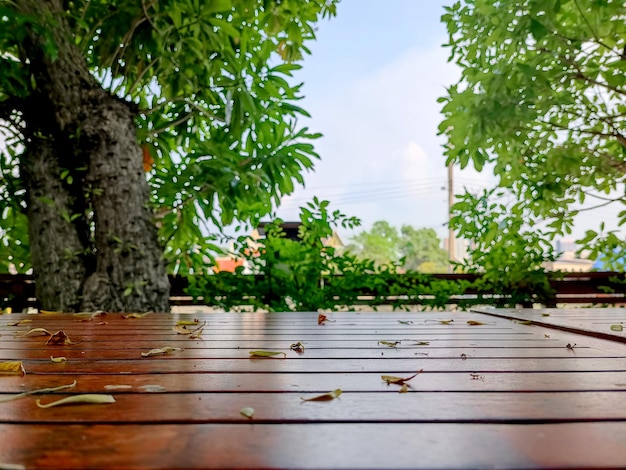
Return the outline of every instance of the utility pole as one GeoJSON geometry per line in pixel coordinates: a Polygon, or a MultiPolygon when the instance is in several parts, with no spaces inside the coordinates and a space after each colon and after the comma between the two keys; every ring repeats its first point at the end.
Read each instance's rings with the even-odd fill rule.
{"type": "Polygon", "coordinates": [[[451,224],[452,212],[452,207],[454,203],[453,169],[453,165],[451,161],[448,165],[448,223],[449,227],[448,242],[448,246],[449,258],[450,262],[448,266],[448,272],[452,274],[453,268],[452,262],[455,261],[455,236],[454,231],[451,224]]]}

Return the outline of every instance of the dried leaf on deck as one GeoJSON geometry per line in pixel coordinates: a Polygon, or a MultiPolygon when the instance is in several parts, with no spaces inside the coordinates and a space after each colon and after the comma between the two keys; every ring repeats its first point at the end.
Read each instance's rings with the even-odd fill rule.
{"type": "Polygon", "coordinates": [[[108,404],[115,403],[115,399],[112,395],[104,394],[83,394],[79,395],[75,395],[52,402],[43,405],[38,399],[36,402],[37,406],[41,408],[48,408],[57,406],[81,404],[108,404]]]}
{"type": "Polygon", "coordinates": [[[290,350],[301,353],[304,352],[305,349],[303,343],[300,341],[296,342],[298,343],[294,343],[290,345],[290,350]]]}
{"type": "Polygon", "coordinates": [[[534,323],[530,320],[527,320],[523,321],[516,321],[514,322],[522,325],[531,325],[534,323]]]}
{"type": "Polygon", "coordinates": [[[203,332],[203,328],[201,328],[199,329],[194,331],[190,334],[188,335],[189,339],[200,339],[203,332]]]}
{"type": "Polygon", "coordinates": [[[7,326],[19,326],[23,324],[32,323],[33,320],[29,319],[23,319],[21,320],[7,323],[6,327],[7,326]]]}
{"type": "Polygon", "coordinates": [[[407,384],[403,384],[399,390],[398,392],[401,393],[407,393],[408,391],[408,386],[407,384]]]}
{"type": "Polygon", "coordinates": [[[341,389],[336,389],[336,390],[324,394],[309,398],[302,398],[301,396],[301,400],[306,401],[329,401],[337,398],[341,395],[342,391],[341,389]]]}
{"type": "Polygon", "coordinates": [[[453,323],[454,320],[452,319],[448,320],[438,320],[440,324],[445,325],[447,325],[453,323]]]}
{"type": "Polygon", "coordinates": [[[610,329],[613,331],[623,331],[623,326],[619,324],[614,324],[610,326],[610,329]]]}
{"type": "Polygon", "coordinates": [[[46,345],[68,345],[77,344],[74,342],[72,342],[68,335],[62,330],[59,330],[50,337],[46,343],[46,345]]]}
{"type": "Polygon", "coordinates": [[[466,323],[471,326],[485,325],[485,323],[483,322],[472,320],[468,320],[466,323]]]}
{"type": "Polygon", "coordinates": [[[318,317],[318,325],[322,325],[323,324],[328,320],[327,316],[323,314],[319,314],[318,317]]]}
{"type": "Polygon", "coordinates": [[[179,326],[197,326],[199,323],[199,319],[195,319],[191,320],[180,320],[176,322],[176,325],[179,326]]]}
{"type": "Polygon", "coordinates": [[[50,356],[51,361],[55,363],[59,363],[66,362],[67,360],[67,358],[62,356],[58,357],[50,356]]]}
{"type": "Polygon", "coordinates": [[[0,375],[25,375],[24,365],[22,361],[4,361],[0,363],[0,375]]]}
{"type": "Polygon", "coordinates": [[[150,351],[146,353],[142,352],[141,354],[143,357],[147,357],[159,355],[166,355],[173,352],[179,352],[185,350],[182,348],[166,346],[165,347],[152,349],[150,351]]]}
{"type": "Polygon", "coordinates": [[[15,337],[23,337],[41,335],[48,336],[52,336],[52,333],[51,333],[47,330],[43,328],[34,328],[26,332],[17,332],[15,333],[15,337]]]}
{"type": "Polygon", "coordinates": [[[386,341],[382,340],[377,342],[380,344],[384,345],[388,347],[395,348],[402,343],[399,341],[386,341]]]}
{"type": "Polygon", "coordinates": [[[414,323],[411,321],[405,321],[399,320],[397,321],[401,324],[408,325],[414,323]]]}
{"type": "MultiPolygon", "coordinates": [[[[0,399],[0,403],[17,400],[20,399],[25,398],[32,395],[37,394],[49,393],[63,390],[75,387],[77,383],[74,379],[73,383],[56,387],[49,388],[37,389],[32,391],[26,392],[0,399]]],[[[2,468],[0,465],[0,469],[2,468]]]]}
{"type": "Polygon", "coordinates": [[[240,410],[240,414],[250,419],[252,419],[255,412],[254,408],[250,407],[245,407],[240,410]]]}
{"type": "Polygon", "coordinates": [[[428,345],[431,343],[427,341],[417,341],[419,342],[415,342],[414,345],[428,345]]]}
{"type": "Polygon", "coordinates": [[[99,310],[101,311],[89,312],[80,312],[73,314],[73,317],[78,321],[92,321],[94,318],[102,316],[107,315],[107,312],[103,311],[99,310]]]}
{"type": "Polygon", "coordinates": [[[256,351],[250,351],[249,353],[251,358],[267,358],[274,357],[279,355],[283,355],[283,360],[287,356],[285,352],[269,351],[258,350],[256,351]]]}
{"type": "Polygon", "coordinates": [[[145,317],[151,313],[149,312],[147,313],[136,313],[124,314],[120,316],[124,319],[136,319],[145,317]]]}
{"type": "Polygon", "coordinates": [[[394,384],[403,385],[407,382],[411,380],[418,375],[423,372],[423,368],[413,375],[409,377],[404,378],[395,376],[386,375],[382,375],[381,377],[383,381],[387,382],[387,384],[394,384]]]}

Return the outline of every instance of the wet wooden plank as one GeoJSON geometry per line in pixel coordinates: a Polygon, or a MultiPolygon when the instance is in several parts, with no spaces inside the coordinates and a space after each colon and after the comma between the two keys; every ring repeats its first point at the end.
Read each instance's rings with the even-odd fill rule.
{"type": "Polygon", "coordinates": [[[40,468],[231,468],[414,468],[420,465],[428,468],[586,466],[623,459],[621,436],[625,437],[626,344],[473,313],[330,313],[331,323],[317,325],[317,314],[212,314],[199,317],[206,324],[202,339],[194,342],[171,330],[178,320],[189,316],[158,314],[131,320],[114,313],[90,322],[77,322],[71,315],[11,316],[10,320],[29,319],[32,323],[9,327],[0,317],[0,358],[24,360],[27,376],[0,377],[0,400],[9,394],[77,382],[71,393],[112,393],[116,404],[39,409],[35,399],[47,402],[67,395],[62,392],[0,404],[0,464],[16,464],[40,468]],[[66,331],[78,345],[46,346],[44,337],[15,337],[15,331],[37,327],[66,331]],[[399,386],[384,383],[381,374],[408,376],[423,368],[423,372],[411,381],[408,393],[398,394],[399,386]],[[141,358],[141,352],[155,347],[176,345],[186,350],[167,356],[141,358]],[[287,359],[250,359],[248,351],[258,349],[284,350],[287,359]],[[327,402],[304,402],[300,399],[337,388],[344,390],[338,399],[327,402]],[[574,460],[563,450],[574,443],[595,445],[594,434],[610,441],[598,444],[591,452],[574,451],[574,460]],[[238,413],[242,406],[253,406],[257,412],[251,421],[238,413]],[[288,345],[300,339],[305,345],[304,353],[291,352],[288,345]],[[66,363],[51,363],[49,355],[68,357],[66,363]],[[402,342],[394,349],[381,344],[381,340],[402,342]]]}
{"type": "MultiPolygon", "coordinates": [[[[250,420],[239,413],[243,407],[253,407],[255,423],[364,423],[475,422],[532,423],[586,421],[626,421],[626,394],[617,391],[605,392],[537,392],[523,396],[517,393],[433,392],[416,392],[398,393],[400,386],[391,386],[384,392],[344,392],[336,399],[326,402],[306,402],[302,400],[343,387],[339,380],[324,384],[318,384],[316,388],[307,392],[245,393],[126,393],[110,391],[117,402],[104,405],[90,404],[42,409],[35,404],[37,399],[44,405],[66,396],[62,394],[22,399],[0,407],[0,423],[130,423],[134,424],[191,423],[245,423],[250,420]]],[[[468,381],[473,380],[468,376],[459,379],[468,381]]],[[[81,388],[77,386],[76,393],[82,393],[81,388]]],[[[152,386],[158,387],[158,379],[152,386]]]]}
{"type": "Polygon", "coordinates": [[[609,423],[578,423],[531,425],[455,424],[297,424],[286,426],[255,424],[205,424],[201,425],[165,424],[157,427],[146,425],[0,425],[0,463],[43,469],[116,468],[134,469],[263,468],[335,469],[408,468],[573,468],[622,467],[626,461],[626,424],[622,422],[609,423]]]}
{"type": "Polygon", "coordinates": [[[499,309],[486,307],[474,309],[479,313],[483,313],[494,317],[534,322],[534,324],[585,335],[626,343],[626,308],[575,308],[559,309],[551,308],[529,309],[499,309]]]}
{"type": "MultiPolygon", "coordinates": [[[[240,393],[257,392],[261,393],[285,391],[303,393],[333,388],[339,382],[345,392],[387,392],[396,390],[381,380],[381,373],[344,372],[340,373],[266,373],[240,374],[227,372],[200,374],[194,373],[130,375],[113,378],[109,375],[99,375],[96,371],[85,375],[75,375],[70,377],[62,375],[35,375],[3,377],[0,381],[0,397],[38,389],[61,386],[76,380],[80,391],[84,393],[148,393],[146,386],[157,385],[169,393],[201,393],[205,392],[240,393]]],[[[483,372],[482,379],[475,379],[466,372],[430,372],[426,370],[410,382],[412,391],[437,392],[448,392],[452,391],[477,392],[598,391],[626,391],[626,372],[559,372],[529,373],[483,372]]]]}

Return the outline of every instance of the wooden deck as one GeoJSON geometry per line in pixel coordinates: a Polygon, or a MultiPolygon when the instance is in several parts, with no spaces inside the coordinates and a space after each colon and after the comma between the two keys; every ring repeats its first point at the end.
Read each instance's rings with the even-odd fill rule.
{"type": "MultiPolygon", "coordinates": [[[[0,401],[19,393],[77,383],[75,387],[0,403],[0,468],[113,468],[117,469],[162,468],[470,468],[626,467],[626,345],[622,333],[609,329],[603,339],[493,315],[524,316],[526,312],[490,311],[491,315],[476,313],[333,313],[319,326],[317,313],[172,315],[161,314],[125,319],[118,313],[83,321],[67,314],[0,316],[0,361],[22,361],[27,375],[0,375],[0,401]],[[36,406],[76,394],[111,394],[115,403],[69,405],[43,409],[36,406]],[[74,344],[46,346],[47,336],[16,336],[33,328],[45,328],[52,333],[63,330],[74,344]],[[206,324],[199,340],[172,331],[177,321],[195,319],[206,324]],[[381,375],[408,377],[421,370],[408,384],[408,393],[399,393],[401,386],[384,382],[381,375]],[[251,358],[249,353],[256,350],[285,352],[286,358],[251,358]],[[147,358],[140,353],[167,346],[184,350],[147,358]],[[326,401],[302,401],[340,388],[340,397],[326,401]],[[290,351],[290,345],[302,341],[303,352],[290,351]],[[255,409],[251,419],[240,414],[247,407],[255,409]],[[66,362],[53,362],[50,357],[66,357],[66,362]],[[33,322],[9,326],[23,319],[33,322]]],[[[542,316],[540,311],[535,318],[555,320],[558,315],[542,316]]]]}

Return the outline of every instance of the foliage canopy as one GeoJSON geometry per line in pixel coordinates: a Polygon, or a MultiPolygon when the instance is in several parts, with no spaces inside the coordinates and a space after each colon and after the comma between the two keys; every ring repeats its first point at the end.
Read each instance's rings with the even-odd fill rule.
{"type": "MultiPolygon", "coordinates": [[[[137,137],[142,149],[167,260],[182,273],[199,269],[204,255],[210,254],[215,247],[201,230],[201,221],[208,220],[219,228],[236,220],[255,220],[270,212],[281,196],[291,192],[317,157],[310,141],[319,136],[297,125],[297,118],[308,114],[295,103],[300,97],[300,85],[291,84],[291,76],[300,66],[295,62],[308,52],[305,43],[315,38],[314,25],[319,19],[335,15],[336,0],[169,0],[163,1],[77,0],[62,3],[63,21],[67,21],[78,52],[102,87],[134,107],[137,137]]],[[[6,271],[10,262],[22,270],[29,269],[25,211],[25,192],[19,165],[22,155],[25,124],[18,103],[40,88],[22,53],[28,29],[40,32],[45,53],[53,59],[59,54],[53,28],[62,19],[44,11],[38,16],[24,14],[13,0],[0,0],[0,121],[7,148],[0,147],[0,213],[3,228],[0,246],[0,270],[6,271]]],[[[65,169],[57,176],[71,186],[72,169],[65,169]]],[[[68,218],[83,217],[89,214],[68,214],[68,218]]]]}
{"type": "MultiPolygon", "coordinates": [[[[571,233],[575,216],[590,207],[626,203],[623,188],[626,171],[626,138],[624,134],[626,109],[626,3],[601,0],[500,0],[467,0],[448,7],[442,19],[448,27],[451,58],[461,69],[461,78],[442,99],[445,118],[439,128],[448,138],[447,159],[464,167],[472,163],[479,171],[487,164],[493,167],[501,188],[478,196],[467,194],[456,206],[456,230],[482,236],[477,250],[484,253],[508,244],[507,264],[516,263],[513,253],[529,267],[542,258],[535,249],[540,243],[547,247],[551,238],[571,233]],[[515,219],[523,224],[502,225],[503,218],[515,219]]],[[[613,254],[622,241],[600,223],[599,231],[589,231],[582,241],[586,248],[593,248],[592,257],[600,251],[613,254]]],[[[620,213],[618,225],[626,223],[626,210],[620,213]]]]}

